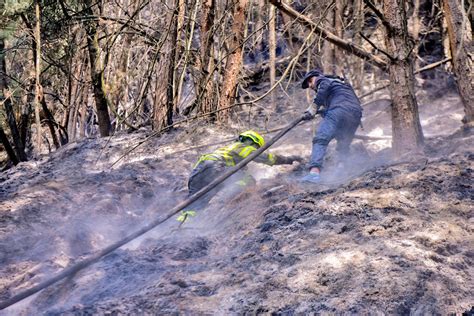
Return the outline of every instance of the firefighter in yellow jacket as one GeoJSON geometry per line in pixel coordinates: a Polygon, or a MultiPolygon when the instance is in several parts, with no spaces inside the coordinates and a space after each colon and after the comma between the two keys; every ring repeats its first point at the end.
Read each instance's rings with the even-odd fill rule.
{"type": "MultiPolygon", "coordinates": [[[[259,148],[264,145],[264,138],[256,132],[250,130],[240,134],[236,142],[224,147],[218,149],[211,153],[202,155],[199,159],[191,173],[188,182],[188,190],[190,196],[212,182],[216,178],[223,173],[225,169],[234,166],[251,154],[259,148]]],[[[295,161],[302,161],[301,157],[293,156],[286,157],[273,154],[263,153],[253,160],[259,163],[263,163],[271,166],[281,164],[291,164],[295,161]]],[[[245,171],[238,172],[225,181],[226,185],[230,184],[242,187],[256,182],[252,176],[245,171]]],[[[205,205],[215,193],[224,186],[220,185],[200,199],[205,205]]]]}

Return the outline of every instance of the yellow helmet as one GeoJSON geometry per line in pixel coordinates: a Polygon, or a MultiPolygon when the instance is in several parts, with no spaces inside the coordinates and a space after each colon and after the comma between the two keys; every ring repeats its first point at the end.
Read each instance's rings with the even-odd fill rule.
{"type": "Polygon", "coordinates": [[[261,135],[254,131],[250,130],[244,132],[239,135],[239,141],[243,141],[247,138],[251,139],[258,147],[262,147],[265,143],[264,139],[261,135]]]}

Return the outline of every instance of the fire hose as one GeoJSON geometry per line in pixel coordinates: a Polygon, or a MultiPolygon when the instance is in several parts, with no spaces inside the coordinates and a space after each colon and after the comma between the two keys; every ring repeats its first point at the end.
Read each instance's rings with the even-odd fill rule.
{"type": "Polygon", "coordinates": [[[0,303],[0,311],[40,291],[67,277],[72,275],[98,261],[115,250],[146,233],[166,221],[210,191],[219,184],[238,171],[261,154],[283,136],[297,125],[303,120],[303,115],[292,122],[284,128],[276,135],[257,150],[232,168],[228,170],[208,185],[171,209],[164,217],[157,218],[142,228],[129,235],[121,240],[82,260],[66,268],[55,276],[19,293],[8,299],[0,303]]]}

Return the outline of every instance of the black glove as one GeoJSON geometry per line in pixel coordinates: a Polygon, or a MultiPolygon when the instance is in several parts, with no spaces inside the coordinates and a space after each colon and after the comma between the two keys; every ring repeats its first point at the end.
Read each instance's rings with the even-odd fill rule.
{"type": "Polygon", "coordinates": [[[310,120],[314,118],[317,112],[317,109],[313,106],[315,105],[310,105],[303,114],[302,120],[310,120]]]}
{"type": "Polygon", "coordinates": [[[303,118],[302,118],[304,121],[313,119],[314,118],[314,114],[309,111],[305,111],[303,114],[303,118]]]}
{"type": "Polygon", "coordinates": [[[281,165],[282,164],[291,164],[296,161],[297,162],[302,162],[303,160],[303,158],[299,156],[293,155],[291,156],[282,157],[281,165]]]}
{"type": "Polygon", "coordinates": [[[302,162],[304,161],[303,157],[295,155],[291,155],[293,156],[289,156],[288,158],[291,159],[292,162],[302,162]]]}

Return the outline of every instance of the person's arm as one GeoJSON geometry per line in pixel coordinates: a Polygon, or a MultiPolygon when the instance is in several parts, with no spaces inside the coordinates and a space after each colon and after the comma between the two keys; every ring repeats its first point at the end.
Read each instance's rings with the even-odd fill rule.
{"type": "Polygon", "coordinates": [[[301,157],[297,156],[283,156],[270,153],[269,154],[263,153],[254,160],[255,162],[262,163],[269,165],[269,166],[287,164],[291,164],[295,161],[299,161],[300,162],[304,160],[301,157]]]}

